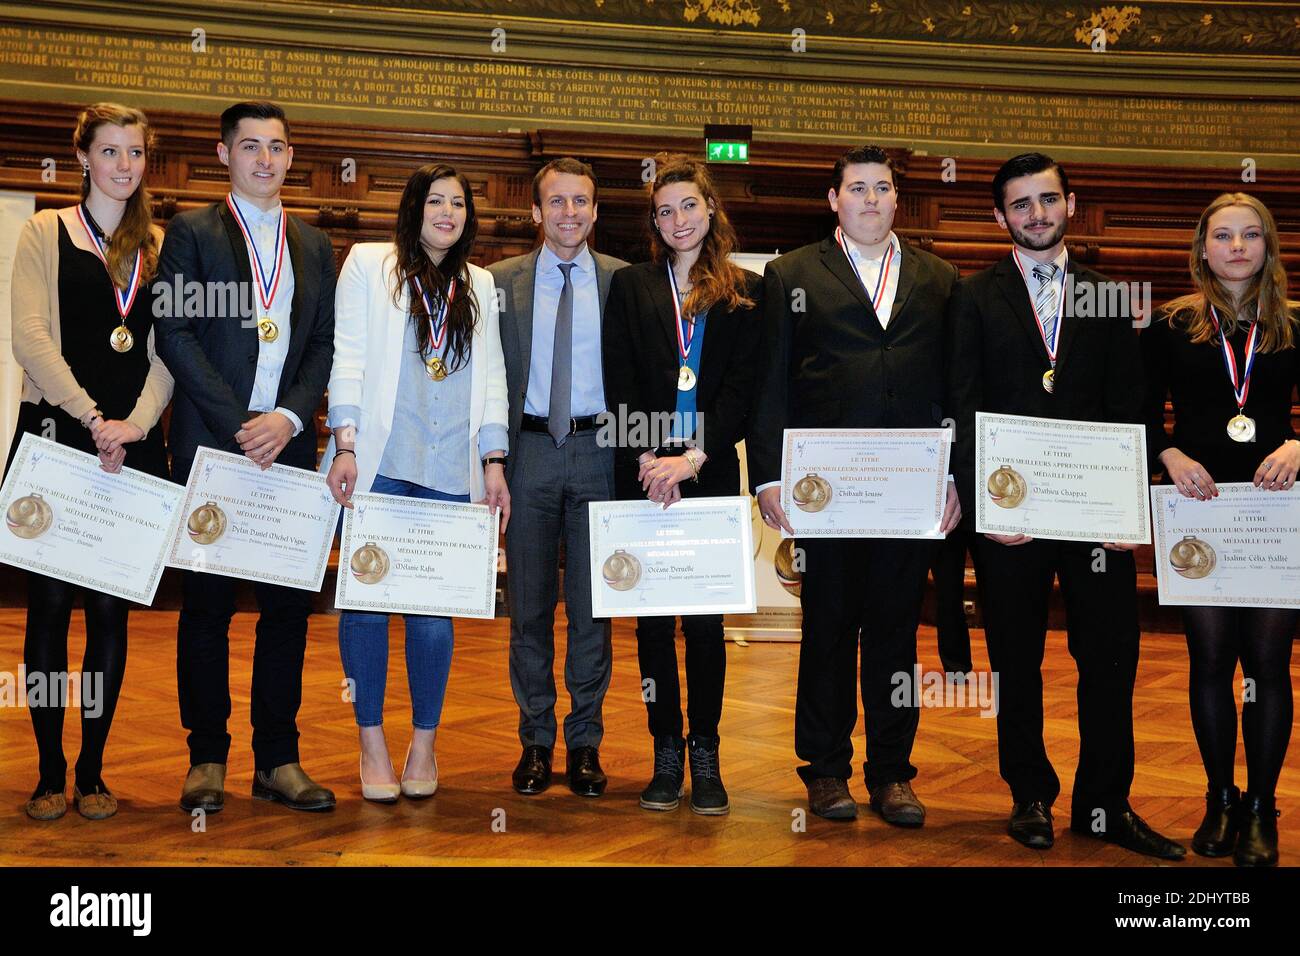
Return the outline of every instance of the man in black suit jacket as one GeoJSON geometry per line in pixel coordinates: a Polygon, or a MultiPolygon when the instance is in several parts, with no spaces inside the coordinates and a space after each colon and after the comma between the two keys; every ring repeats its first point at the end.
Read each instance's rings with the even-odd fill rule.
{"type": "MultiPolygon", "coordinates": [[[[1069,650],[1077,662],[1080,753],[1072,800],[1072,830],[1162,858],[1181,858],[1185,849],[1152,831],[1127,805],[1134,763],[1131,702],[1137,667],[1139,636],[1133,545],[1054,541],[990,534],[975,539],[987,645],[992,669],[999,677],[997,718],[1001,774],[1013,792],[1009,834],[1027,847],[1046,848],[1053,844],[1051,808],[1061,786],[1044,749],[1041,671],[1053,578],[1059,576],[1066,608],[1069,650]]],[[[1012,235],[1013,251],[995,265],[959,282],[951,303],[950,405],[957,422],[954,469],[971,526],[985,477],[975,474],[975,415],[977,411],[1069,420],[1140,423],[1143,374],[1131,315],[1081,315],[1070,305],[1106,279],[1068,258],[1064,237],[1075,204],[1064,169],[1043,154],[1029,153],[1008,160],[994,178],[995,218],[1012,235]]]]}
{"type": "MultiPolygon", "coordinates": [[[[764,310],[766,364],[747,448],[749,477],[767,525],[792,532],[780,504],[780,460],[784,428],[940,427],[943,423],[945,310],[958,270],[941,259],[901,242],[892,231],[897,189],[889,156],[878,147],[859,147],[836,162],[828,197],[840,223],[834,235],[773,260],[765,271],[764,310]]],[[[851,774],[852,734],[857,718],[855,675],[861,641],[861,691],[866,717],[866,781],[873,808],[894,825],[922,826],[925,811],[908,782],[917,774],[909,758],[920,714],[915,707],[893,707],[894,674],[914,674],[920,606],[935,543],[900,539],[821,539],[800,539],[805,563],[801,598],[803,617],[796,713],[796,752],[807,764],[799,768],[813,812],[832,819],[853,819],[858,811],[846,784],[851,774]]],[[[961,515],[951,484],[943,531],[951,530],[961,515]]]]}
{"type": "MultiPolygon", "coordinates": [[[[206,295],[198,316],[177,296],[157,325],[157,349],[177,382],[169,437],[176,480],[186,482],[199,445],[247,456],[264,469],[276,462],[313,470],[317,464],[315,415],[327,384],[332,361],[335,270],[332,246],[323,232],[283,212],[279,192],[292,158],[287,121],[279,108],[270,103],[240,103],[223,112],[218,157],[229,167],[232,189],[228,200],[178,215],[170,222],[160,256],[158,282],[177,290],[198,282],[206,295]],[[242,290],[240,314],[207,314],[208,305],[222,297],[205,293],[225,288],[242,290]]],[[[296,716],[300,703],[307,623],[314,595],[304,590],[261,583],[255,585],[260,611],[253,668],[251,714],[256,772],[252,795],[307,811],[333,808],[335,795],[309,778],[299,764],[296,716]]],[[[180,803],[183,810],[219,811],[223,806],[225,768],[229,747],[228,629],[234,610],[234,580],[187,570],[178,629],[178,686],[182,723],[188,729],[191,764],[180,803]]]]}

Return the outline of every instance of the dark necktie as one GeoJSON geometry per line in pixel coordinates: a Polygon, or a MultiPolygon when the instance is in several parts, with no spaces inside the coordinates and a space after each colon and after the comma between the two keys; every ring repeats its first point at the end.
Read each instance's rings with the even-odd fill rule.
{"type": "Polygon", "coordinates": [[[573,299],[573,288],[570,275],[575,263],[562,263],[558,266],[563,275],[563,283],[556,315],[548,416],[548,430],[558,449],[564,444],[570,433],[571,411],[573,299]]]}

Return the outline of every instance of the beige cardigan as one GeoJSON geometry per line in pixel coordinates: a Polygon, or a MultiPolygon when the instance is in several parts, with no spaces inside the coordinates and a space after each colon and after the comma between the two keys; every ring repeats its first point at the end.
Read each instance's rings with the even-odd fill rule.
{"type": "MultiPolygon", "coordinates": [[[[76,216],[76,206],[39,211],[25,223],[19,237],[14,259],[11,290],[12,351],[24,371],[21,401],[36,403],[43,398],[85,424],[97,403],[77,381],[61,352],[60,317],[58,297],[59,256],[58,221],[62,218],[74,245],[91,253],[95,250],[76,216]]],[[[157,424],[173,393],[173,378],[154,350],[154,329],[150,330],[146,347],[151,366],[139,398],[127,420],[147,434],[157,424]]],[[[148,288],[142,288],[139,294],[148,295],[148,288]]],[[[162,232],[154,227],[160,239],[162,232]]]]}

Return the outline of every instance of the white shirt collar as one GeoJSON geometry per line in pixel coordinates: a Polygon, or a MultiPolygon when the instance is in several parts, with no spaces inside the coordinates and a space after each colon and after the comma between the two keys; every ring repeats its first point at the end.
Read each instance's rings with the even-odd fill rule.
{"type": "MultiPolygon", "coordinates": [[[[858,263],[873,262],[879,262],[880,259],[866,257],[861,248],[847,233],[840,230],[848,246],[850,253],[858,263]]],[[[892,229],[889,234],[890,256],[897,255],[900,251],[900,241],[892,229]]]]}
{"type": "Polygon", "coordinates": [[[277,201],[276,205],[270,210],[264,211],[249,201],[240,197],[232,190],[230,194],[236,206],[249,224],[277,224],[282,211],[282,203],[277,201]]]}
{"type": "MultiPolygon", "coordinates": [[[[559,274],[558,266],[564,262],[543,242],[537,263],[537,272],[544,275],[559,274]]],[[[570,262],[574,264],[577,272],[584,272],[594,269],[594,260],[588,247],[584,242],[583,246],[570,262]]]]}

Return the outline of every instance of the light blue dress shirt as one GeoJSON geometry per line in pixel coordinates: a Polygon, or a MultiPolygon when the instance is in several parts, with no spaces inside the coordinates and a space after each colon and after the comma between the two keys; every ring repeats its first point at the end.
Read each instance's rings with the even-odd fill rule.
{"type": "MultiPolygon", "coordinates": [[[[602,370],[600,301],[594,258],[585,245],[573,260],[576,267],[569,272],[574,291],[571,396],[570,414],[574,417],[595,415],[606,410],[602,370]]],[[[563,284],[563,273],[559,270],[560,259],[544,244],[537,261],[533,301],[532,339],[529,378],[524,410],[527,414],[548,416],[557,311],[563,284]]]]}

